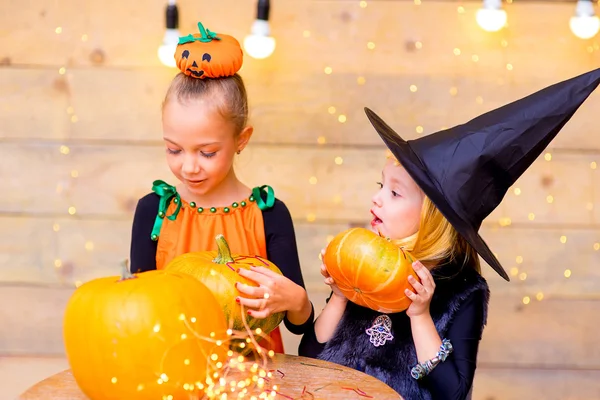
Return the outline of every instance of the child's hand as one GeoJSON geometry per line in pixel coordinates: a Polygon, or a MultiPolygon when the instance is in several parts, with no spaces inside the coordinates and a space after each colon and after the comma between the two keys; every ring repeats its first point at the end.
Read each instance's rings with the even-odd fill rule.
{"type": "Polygon", "coordinates": [[[260,286],[256,287],[251,286],[236,282],[236,287],[241,293],[250,297],[239,297],[235,300],[248,309],[248,314],[255,318],[266,318],[275,313],[292,310],[293,311],[300,310],[304,304],[306,293],[303,288],[284,276],[276,273],[262,266],[251,266],[250,270],[244,269],[239,269],[238,274],[254,282],[260,286]]]}
{"type": "MultiPolygon", "coordinates": [[[[320,268],[321,274],[324,278],[324,283],[329,286],[332,290],[334,295],[335,295],[345,300],[346,300],[346,298],[344,294],[343,294],[335,283],[333,279],[329,274],[325,265],[323,261],[320,268]]],[[[319,257],[322,261],[324,256],[325,252],[325,249],[322,249],[319,257]]]]}
{"type": "Polygon", "coordinates": [[[412,300],[412,304],[409,307],[406,312],[409,317],[413,317],[423,315],[429,312],[429,307],[435,288],[435,283],[429,270],[420,262],[417,261],[412,264],[414,269],[421,281],[421,283],[411,275],[409,275],[408,280],[413,287],[415,292],[405,288],[405,294],[412,300]]]}

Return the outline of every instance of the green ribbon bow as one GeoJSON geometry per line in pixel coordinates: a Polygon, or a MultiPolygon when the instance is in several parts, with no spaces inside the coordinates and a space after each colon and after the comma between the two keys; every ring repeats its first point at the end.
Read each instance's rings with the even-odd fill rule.
{"type": "Polygon", "coordinates": [[[161,197],[160,198],[158,209],[158,213],[151,234],[151,239],[154,241],[158,240],[164,218],[166,217],[172,221],[176,219],[181,207],[181,199],[175,187],[168,184],[161,180],[157,180],[153,182],[152,190],[161,197]],[[175,210],[170,216],[166,216],[166,213],[171,200],[178,204],[175,210]]]}
{"type": "Polygon", "coordinates": [[[273,188],[267,185],[262,186],[253,188],[252,192],[252,196],[253,196],[259,208],[263,211],[272,208],[275,202],[275,197],[273,188]],[[266,201],[262,199],[262,195],[261,195],[266,187],[266,201]]]}
{"type": "Polygon", "coordinates": [[[210,42],[213,40],[221,40],[221,38],[217,37],[217,33],[211,31],[207,29],[206,30],[200,21],[198,27],[201,37],[197,38],[190,34],[179,38],[179,44],[183,44],[188,43],[195,41],[206,42],[210,42]]]}

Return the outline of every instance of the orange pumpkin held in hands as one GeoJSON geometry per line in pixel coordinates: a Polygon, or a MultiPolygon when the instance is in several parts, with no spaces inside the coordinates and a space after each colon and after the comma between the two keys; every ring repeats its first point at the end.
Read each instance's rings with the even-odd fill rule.
{"type": "Polygon", "coordinates": [[[217,235],[216,239],[218,251],[191,252],[179,255],[166,265],[166,270],[188,273],[199,280],[210,289],[221,306],[232,329],[240,331],[245,331],[243,320],[244,317],[250,329],[255,330],[259,327],[264,334],[268,334],[278,326],[285,316],[285,312],[279,312],[263,319],[254,318],[242,312],[242,307],[234,300],[242,294],[235,288],[236,281],[251,286],[257,286],[256,283],[243,277],[237,273],[237,269],[248,269],[252,266],[263,266],[277,273],[282,274],[278,267],[268,260],[258,256],[247,256],[232,254],[223,235],[217,235]]]}
{"type": "Polygon", "coordinates": [[[227,343],[219,344],[217,340],[227,340],[227,327],[221,308],[208,288],[187,274],[165,271],[150,271],[135,275],[130,274],[125,264],[123,275],[96,279],[86,283],[75,290],[67,305],[64,317],[64,340],[67,358],[76,382],[86,396],[93,400],[125,399],[130,400],[151,400],[167,398],[177,400],[202,397],[202,392],[196,383],[206,384],[206,379],[218,369],[217,362],[227,363],[227,343]]]}
{"type": "Polygon", "coordinates": [[[199,34],[191,34],[179,38],[179,42],[174,56],[178,68],[186,75],[201,79],[206,78],[216,78],[232,76],[241,68],[243,60],[243,52],[239,43],[234,37],[223,34],[217,34],[204,28],[203,24],[198,22],[199,34]]]}
{"type": "Polygon", "coordinates": [[[323,260],[328,272],[344,295],[354,303],[384,313],[394,313],[404,311],[410,306],[411,301],[404,293],[405,288],[414,291],[408,280],[408,275],[412,275],[419,279],[412,266],[414,260],[411,255],[388,240],[364,228],[352,228],[337,235],[327,246],[323,260]]]}

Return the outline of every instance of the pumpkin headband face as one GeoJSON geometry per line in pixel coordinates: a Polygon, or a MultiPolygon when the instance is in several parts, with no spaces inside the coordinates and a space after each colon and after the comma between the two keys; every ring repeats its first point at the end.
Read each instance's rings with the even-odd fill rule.
{"type": "Polygon", "coordinates": [[[232,76],[241,68],[243,60],[243,52],[239,43],[234,37],[223,34],[217,34],[207,29],[199,22],[198,25],[199,33],[187,35],[179,38],[179,42],[174,57],[177,65],[181,72],[189,76],[200,79],[209,78],[218,78],[232,76]]]}

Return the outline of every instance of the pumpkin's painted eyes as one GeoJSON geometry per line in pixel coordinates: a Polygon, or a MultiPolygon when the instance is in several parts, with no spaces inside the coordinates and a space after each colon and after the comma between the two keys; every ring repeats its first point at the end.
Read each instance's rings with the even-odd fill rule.
{"type": "Polygon", "coordinates": [[[210,62],[211,60],[211,55],[207,53],[204,53],[202,57],[202,61],[205,61],[210,62]]]}
{"type": "Polygon", "coordinates": [[[188,59],[186,58],[188,58],[190,53],[189,54],[189,50],[184,50],[182,54],[182,58],[188,59]]]}

